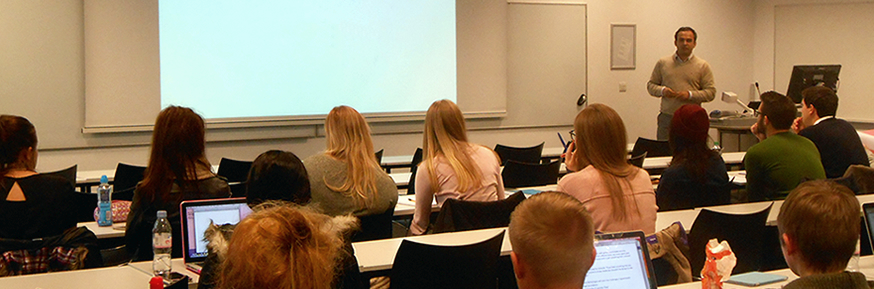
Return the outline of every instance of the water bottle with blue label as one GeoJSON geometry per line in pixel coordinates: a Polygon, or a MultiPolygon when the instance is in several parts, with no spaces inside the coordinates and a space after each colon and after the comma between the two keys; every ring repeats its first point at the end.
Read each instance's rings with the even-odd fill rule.
{"type": "Polygon", "coordinates": [[[98,215],[97,222],[99,226],[111,226],[113,223],[112,219],[111,200],[112,187],[108,183],[108,179],[106,175],[103,175],[100,180],[100,184],[97,189],[98,199],[98,215]]]}

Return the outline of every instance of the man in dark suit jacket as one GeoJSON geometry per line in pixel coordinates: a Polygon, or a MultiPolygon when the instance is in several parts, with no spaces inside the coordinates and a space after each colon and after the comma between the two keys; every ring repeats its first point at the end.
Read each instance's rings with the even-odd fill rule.
{"type": "Polygon", "coordinates": [[[796,133],[809,139],[816,145],[820,153],[822,163],[828,178],[840,178],[851,164],[856,164],[868,166],[868,159],[863,145],[855,129],[845,120],[835,118],[838,102],[838,98],[833,90],[827,87],[817,86],[802,90],[802,116],[796,119],[792,128],[796,133]]]}

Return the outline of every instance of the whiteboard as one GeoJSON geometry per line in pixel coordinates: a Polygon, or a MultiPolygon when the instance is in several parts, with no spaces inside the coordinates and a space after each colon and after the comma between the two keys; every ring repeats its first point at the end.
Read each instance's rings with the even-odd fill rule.
{"type": "Polygon", "coordinates": [[[869,97],[874,89],[874,82],[869,80],[874,73],[874,39],[871,35],[874,30],[874,22],[871,18],[874,13],[874,3],[844,3],[781,5],[775,6],[775,38],[774,87],[781,92],[786,91],[793,66],[805,64],[838,64],[842,65],[838,90],[839,102],[837,116],[851,121],[874,122],[874,115],[869,97]]]}

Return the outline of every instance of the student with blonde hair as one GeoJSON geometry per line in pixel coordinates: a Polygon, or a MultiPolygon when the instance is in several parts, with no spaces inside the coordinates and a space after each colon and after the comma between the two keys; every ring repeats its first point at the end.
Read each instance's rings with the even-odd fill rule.
{"type": "Polygon", "coordinates": [[[596,230],[602,232],[611,232],[641,230],[646,234],[654,234],[657,208],[655,195],[648,173],[644,170],[631,165],[626,160],[627,135],[623,121],[615,110],[603,104],[593,104],[579,112],[574,122],[575,138],[568,148],[565,159],[568,170],[573,172],[563,177],[558,184],[558,190],[566,192],[581,201],[592,215],[596,230]]]}
{"type": "Polygon", "coordinates": [[[596,253],[594,245],[594,230],[592,218],[582,203],[573,197],[561,192],[544,192],[533,196],[519,205],[512,214],[508,230],[509,238],[513,248],[511,257],[518,286],[522,289],[545,288],[583,288],[585,277],[594,262],[596,253]]]}
{"type": "Polygon", "coordinates": [[[504,190],[500,170],[500,162],[496,153],[490,149],[476,144],[469,143],[462,113],[456,104],[448,100],[439,100],[432,104],[426,114],[423,147],[423,161],[419,165],[416,177],[416,206],[410,232],[416,236],[425,233],[429,226],[432,200],[436,199],[438,205],[450,198],[471,201],[494,201],[504,199],[504,190]]]}
{"type": "Polygon", "coordinates": [[[343,216],[333,218],[316,212],[309,208],[289,205],[266,204],[261,206],[237,225],[229,243],[225,259],[222,263],[219,276],[218,288],[232,289],[249,288],[326,289],[338,287],[336,276],[342,266],[344,241],[342,236],[344,232],[357,225],[355,217],[343,216]]]}
{"type": "Polygon", "coordinates": [[[382,213],[394,209],[398,196],[396,184],[382,169],[376,160],[369,126],[363,116],[356,110],[348,106],[337,106],[330,111],[325,122],[327,148],[325,152],[308,157],[303,162],[309,175],[312,193],[312,202],[326,214],[334,216],[338,215],[353,214],[357,216],[365,216],[382,213]]]}

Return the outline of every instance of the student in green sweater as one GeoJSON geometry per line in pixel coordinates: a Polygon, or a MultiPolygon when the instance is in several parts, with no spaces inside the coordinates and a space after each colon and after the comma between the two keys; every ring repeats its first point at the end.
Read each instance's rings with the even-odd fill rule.
{"type": "Polygon", "coordinates": [[[788,192],[805,180],[825,179],[825,173],[817,148],[809,139],[795,134],[789,131],[797,113],[794,103],[787,97],[772,90],[761,95],[762,102],[759,108],[757,122],[751,127],[751,131],[759,138],[760,142],[749,149],[746,153],[744,161],[747,177],[747,189],[750,201],[772,200],[785,198],[788,192]]]}
{"type": "Polygon", "coordinates": [[[694,104],[699,105],[704,102],[711,102],[715,97],[716,89],[713,74],[709,65],[705,60],[692,55],[692,51],[697,45],[697,33],[690,27],[681,27],[674,34],[674,43],[677,49],[675,54],[659,59],[654,68],[650,79],[647,84],[647,89],[650,95],[661,99],[657,136],[658,140],[668,140],[668,129],[674,112],[684,104],[694,104]]]}

